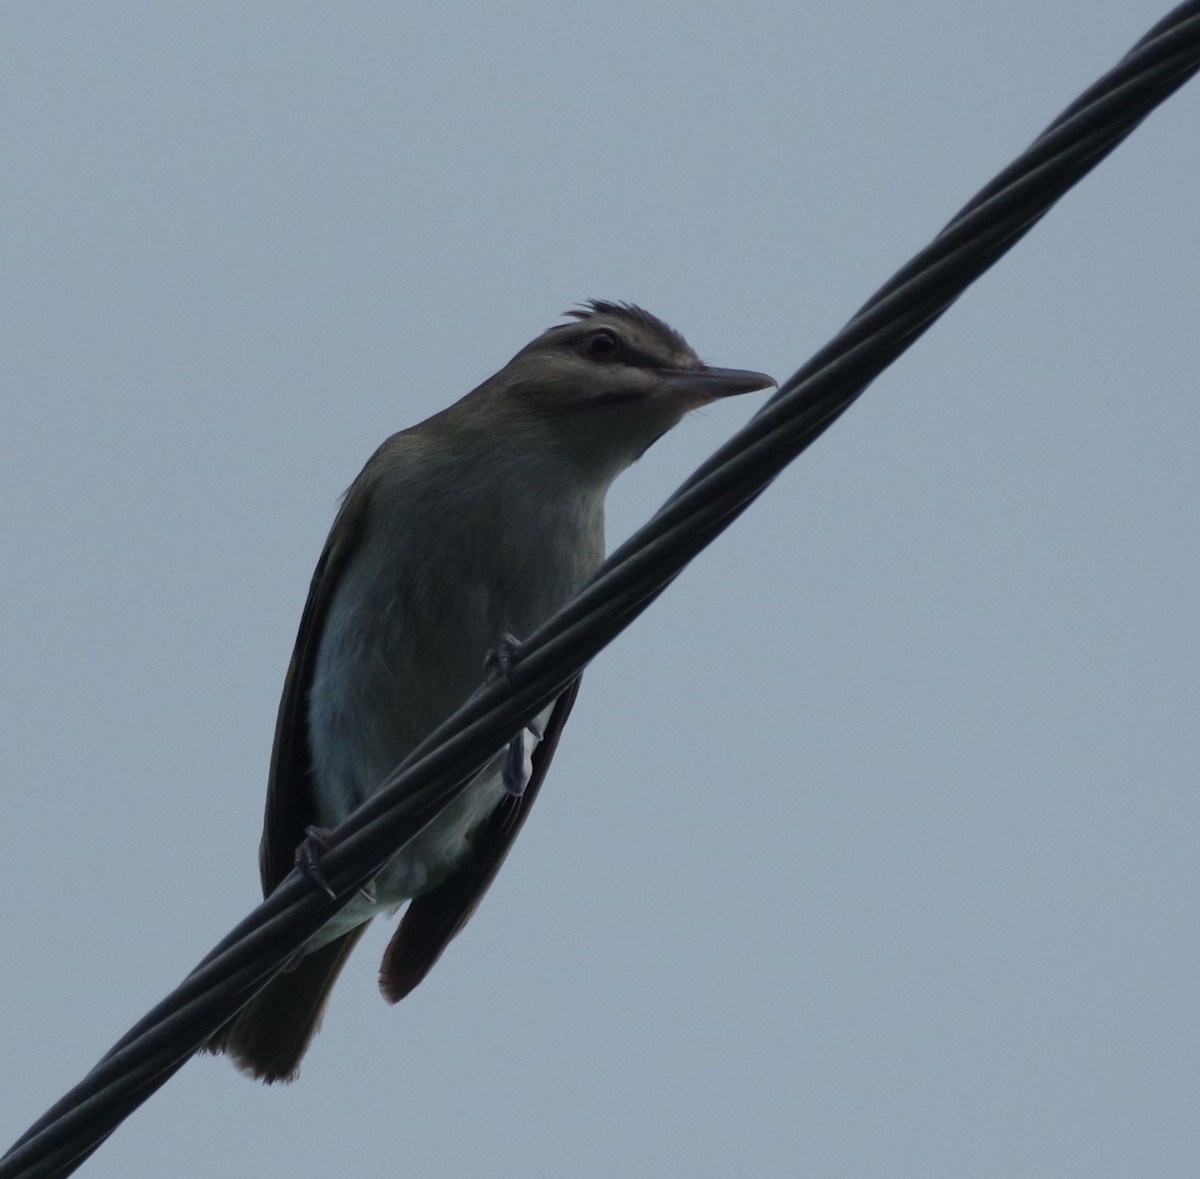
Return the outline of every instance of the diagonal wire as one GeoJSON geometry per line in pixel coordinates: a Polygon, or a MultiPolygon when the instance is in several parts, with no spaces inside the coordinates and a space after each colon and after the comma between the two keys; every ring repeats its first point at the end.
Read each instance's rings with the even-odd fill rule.
{"type": "Polygon", "coordinates": [[[836,337],[791,377],[753,419],[699,468],[646,525],[612,555],[582,592],[526,639],[509,683],[488,683],[417,748],[373,797],[332,833],[321,866],[338,899],[331,899],[294,872],[226,937],[176,989],[126,1034],[79,1084],[42,1116],[0,1161],[0,1179],[48,1179],[73,1173],[124,1119],[178,1070],[199,1046],[274,975],[279,967],[455,795],[486,760],[560,692],[609,641],[650,605],[696,554],[737,518],[785,466],[833,424],[882,370],[923,334],[973,281],[1016,243],[1064,193],[1120,143],[1154,109],[1200,69],[1200,0],[1190,0],[1170,12],[1108,73],[1066,109],[1029,148],[973,198],[931,243],[877,292],[836,337]]]}

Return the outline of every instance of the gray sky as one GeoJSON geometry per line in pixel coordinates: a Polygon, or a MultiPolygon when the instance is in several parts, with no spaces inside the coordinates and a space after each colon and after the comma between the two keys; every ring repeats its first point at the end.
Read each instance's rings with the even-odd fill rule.
{"type": "MultiPolygon", "coordinates": [[[[211,1057],[192,1063],[124,1126],[83,1171],[89,1176],[463,1176],[1192,1176],[1200,1172],[1200,854],[1197,519],[1200,88],[1176,96],[1005,259],[592,668],[540,804],[482,910],[418,993],[388,1009],[373,982],[387,929],[379,923],[351,962],[298,1084],[266,1090],[211,1057]]],[[[8,4],[0,18],[3,351],[0,357],[0,718],[5,794],[0,1136],[8,1143],[189,970],[257,899],[256,849],[275,708],[308,580],[340,493],[379,441],[461,395],[585,296],[637,300],[676,325],[710,361],[789,374],[983,183],[1168,10],[1160,3],[662,4],[8,4]]],[[[610,497],[610,541],[625,536],[762,401],[715,406],[657,445],[610,497]]]]}

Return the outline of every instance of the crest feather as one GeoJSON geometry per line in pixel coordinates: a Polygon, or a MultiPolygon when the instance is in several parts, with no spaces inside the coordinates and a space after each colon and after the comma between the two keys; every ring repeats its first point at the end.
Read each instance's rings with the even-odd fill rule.
{"type": "Polygon", "coordinates": [[[598,299],[590,299],[563,313],[564,315],[582,321],[601,315],[625,320],[660,338],[674,351],[690,351],[688,344],[681,334],[653,314],[634,304],[626,302],[616,302],[598,299]]]}

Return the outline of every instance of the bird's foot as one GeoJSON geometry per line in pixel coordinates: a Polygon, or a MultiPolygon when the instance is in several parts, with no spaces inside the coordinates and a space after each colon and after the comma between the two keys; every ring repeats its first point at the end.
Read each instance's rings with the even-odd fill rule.
{"type": "MultiPolygon", "coordinates": [[[[502,781],[506,792],[512,797],[521,797],[533,774],[532,754],[544,733],[543,726],[535,719],[511,739],[506,749],[502,771],[502,781]]],[[[522,656],[522,643],[510,633],[503,633],[495,647],[488,652],[484,662],[485,674],[489,682],[502,680],[511,687],[511,672],[522,656]]]]}
{"type": "Polygon", "coordinates": [[[505,632],[501,635],[497,645],[487,652],[484,663],[485,675],[489,682],[501,679],[511,687],[511,672],[520,660],[522,649],[522,643],[510,633],[505,632]]]}
{"type": "MultiPolygon", "coordinates": [[[[321,867],[320,860],[330,850],[328,842],[329,829],[311,825],[306,828],[306,837],[296,849],[295,858],[295,865],[309,881],[326,893],[332,899],[337,899],[337,894],[328,881],[321,867]]],[[[359,896],[369,904],[373,905],[376,901],[376,892],[373,882],[369,881],[358,889],[359,896]]]]}
{"type": "Polygon", "coordinates": [[[311,825],[306,828],[305,838],[298,846],[295,853],[295,865],[310,882],[323,891],[332,899],[337,900],[337,894],[329,883],[320,864],[320,860],[329,850],[327,839],[329,833],[328,829],[311,825]]]}

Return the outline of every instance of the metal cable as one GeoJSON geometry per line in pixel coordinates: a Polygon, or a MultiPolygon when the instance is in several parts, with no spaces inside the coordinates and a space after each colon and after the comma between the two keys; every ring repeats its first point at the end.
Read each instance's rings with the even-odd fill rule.
{"type": "Polygon", "coordinates": [[[584,590],[526,640],[510,681],[489,683],[423,742],[377,793],[330,835],[321,866],[338,899],[331,899],[296,872],[231,932],[176,989],[124,1036],[81,1082],[40,1118],[0,1161],[0,1179],[47,1179],[72,1173],[134,1109],[150,1096],[427,822],[456,796],[473,774],[665,589],[686,564],[740,515],[784,467],[827,429],[881,371],[923,334],[967,287],[1021,238],[1067,190],[1119,144],[1147,115],[1200,69],[1200,0],[1188,0],[1165,17],[1104,77],[1075,101],[1025,152],[973,198],[933,241],[871,298],[836,337],[790,378],[756,416],[697,470],[646,525],[612,555],[584,590]]]}

